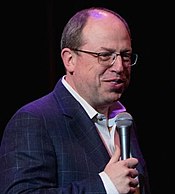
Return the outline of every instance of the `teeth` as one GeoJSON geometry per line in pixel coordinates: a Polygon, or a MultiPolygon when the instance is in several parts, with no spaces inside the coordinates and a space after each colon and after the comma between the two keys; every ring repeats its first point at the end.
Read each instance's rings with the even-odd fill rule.
{"type": "Polygon", "coordinates": [[[122,83],[122,80],[118,79],[119,80],[114,80],[111,82],[118,83],[122,83]]]}

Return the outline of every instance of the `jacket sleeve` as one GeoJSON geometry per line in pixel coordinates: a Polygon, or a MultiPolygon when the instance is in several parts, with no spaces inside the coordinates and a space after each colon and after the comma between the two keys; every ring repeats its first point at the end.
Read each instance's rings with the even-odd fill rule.
{"type": "Polygon", "coordinates": [[[74,194],[99,193],[101,194],[106,193],[103,184],[99,175],[97,174],[87,178],[69,183],[69,179],[67,185],[62,186],[58,181],[60,177],[57,173],[57,169],[59,166],[56,159],[56,155],[52,141],[46,130],[46,123],[44,123],[44,119],[42,119],[30,113],[26,112],[19,112],[13,116],[7,125],[3,135],[0,150],[0,194],[6,194],[31,193],[35,194],[43,193],[41,194],[57,193],[74,194]]]}

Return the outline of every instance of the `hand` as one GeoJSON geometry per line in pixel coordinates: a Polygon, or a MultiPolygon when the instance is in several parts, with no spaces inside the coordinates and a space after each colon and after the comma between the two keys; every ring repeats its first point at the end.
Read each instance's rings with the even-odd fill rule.
{"type": "Polygon", "coordinates": [[[138,184],[138,179],[137,181],[136,176],[138,176],[138,172],[135,168],[138,163],[138,160],[135,158],[129,158],[125,160],[120,160],[120,149],[116,144],[116,150],[114,154],[111,158],[109,162],[106,166],[104,170],[104,171],[109,177],[114,184],[120,194],[134,193],[138,184]]]}

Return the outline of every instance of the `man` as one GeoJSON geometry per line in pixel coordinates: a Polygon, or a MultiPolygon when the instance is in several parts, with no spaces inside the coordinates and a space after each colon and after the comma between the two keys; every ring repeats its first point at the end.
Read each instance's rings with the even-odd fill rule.
{"type": "Polygon", "coordinates": [[[131,66],[136,64],[138,56],[132,51],[130,30],[125,20],[115,12],[102,8],[90,8],[79,12],[72,17],[64,28],[61,40],[61,56],[65,67],[66,73],[57,83],[53,91],[47,95],[37,100],[26,105],[16,112],[7,125],[4,134],[0,151],[0,160],[1,164],[0,169],[1,176],[0,181],[0,193],[70,193],[91,193],[95,194],[99,193],[118,194],[134,193],[149,194],[150,191],[146,166],[137,141],[134,125],[131,126],[130,144],[131,150],[129,158],[121,159],[121,147],[120,138],[116,124],[118,116],[127,110],[119,100],[130,81],[131,66]]]}

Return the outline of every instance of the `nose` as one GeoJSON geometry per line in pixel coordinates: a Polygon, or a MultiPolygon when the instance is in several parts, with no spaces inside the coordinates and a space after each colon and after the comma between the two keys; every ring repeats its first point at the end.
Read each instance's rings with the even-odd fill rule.
{"type": "Polygon", "coordinates": [[[123,63],[122,58],[120,54],[116,53],[115,59],[111,68],[115,71],[119,72],[122,71],[123,71],[123,63]]]}

